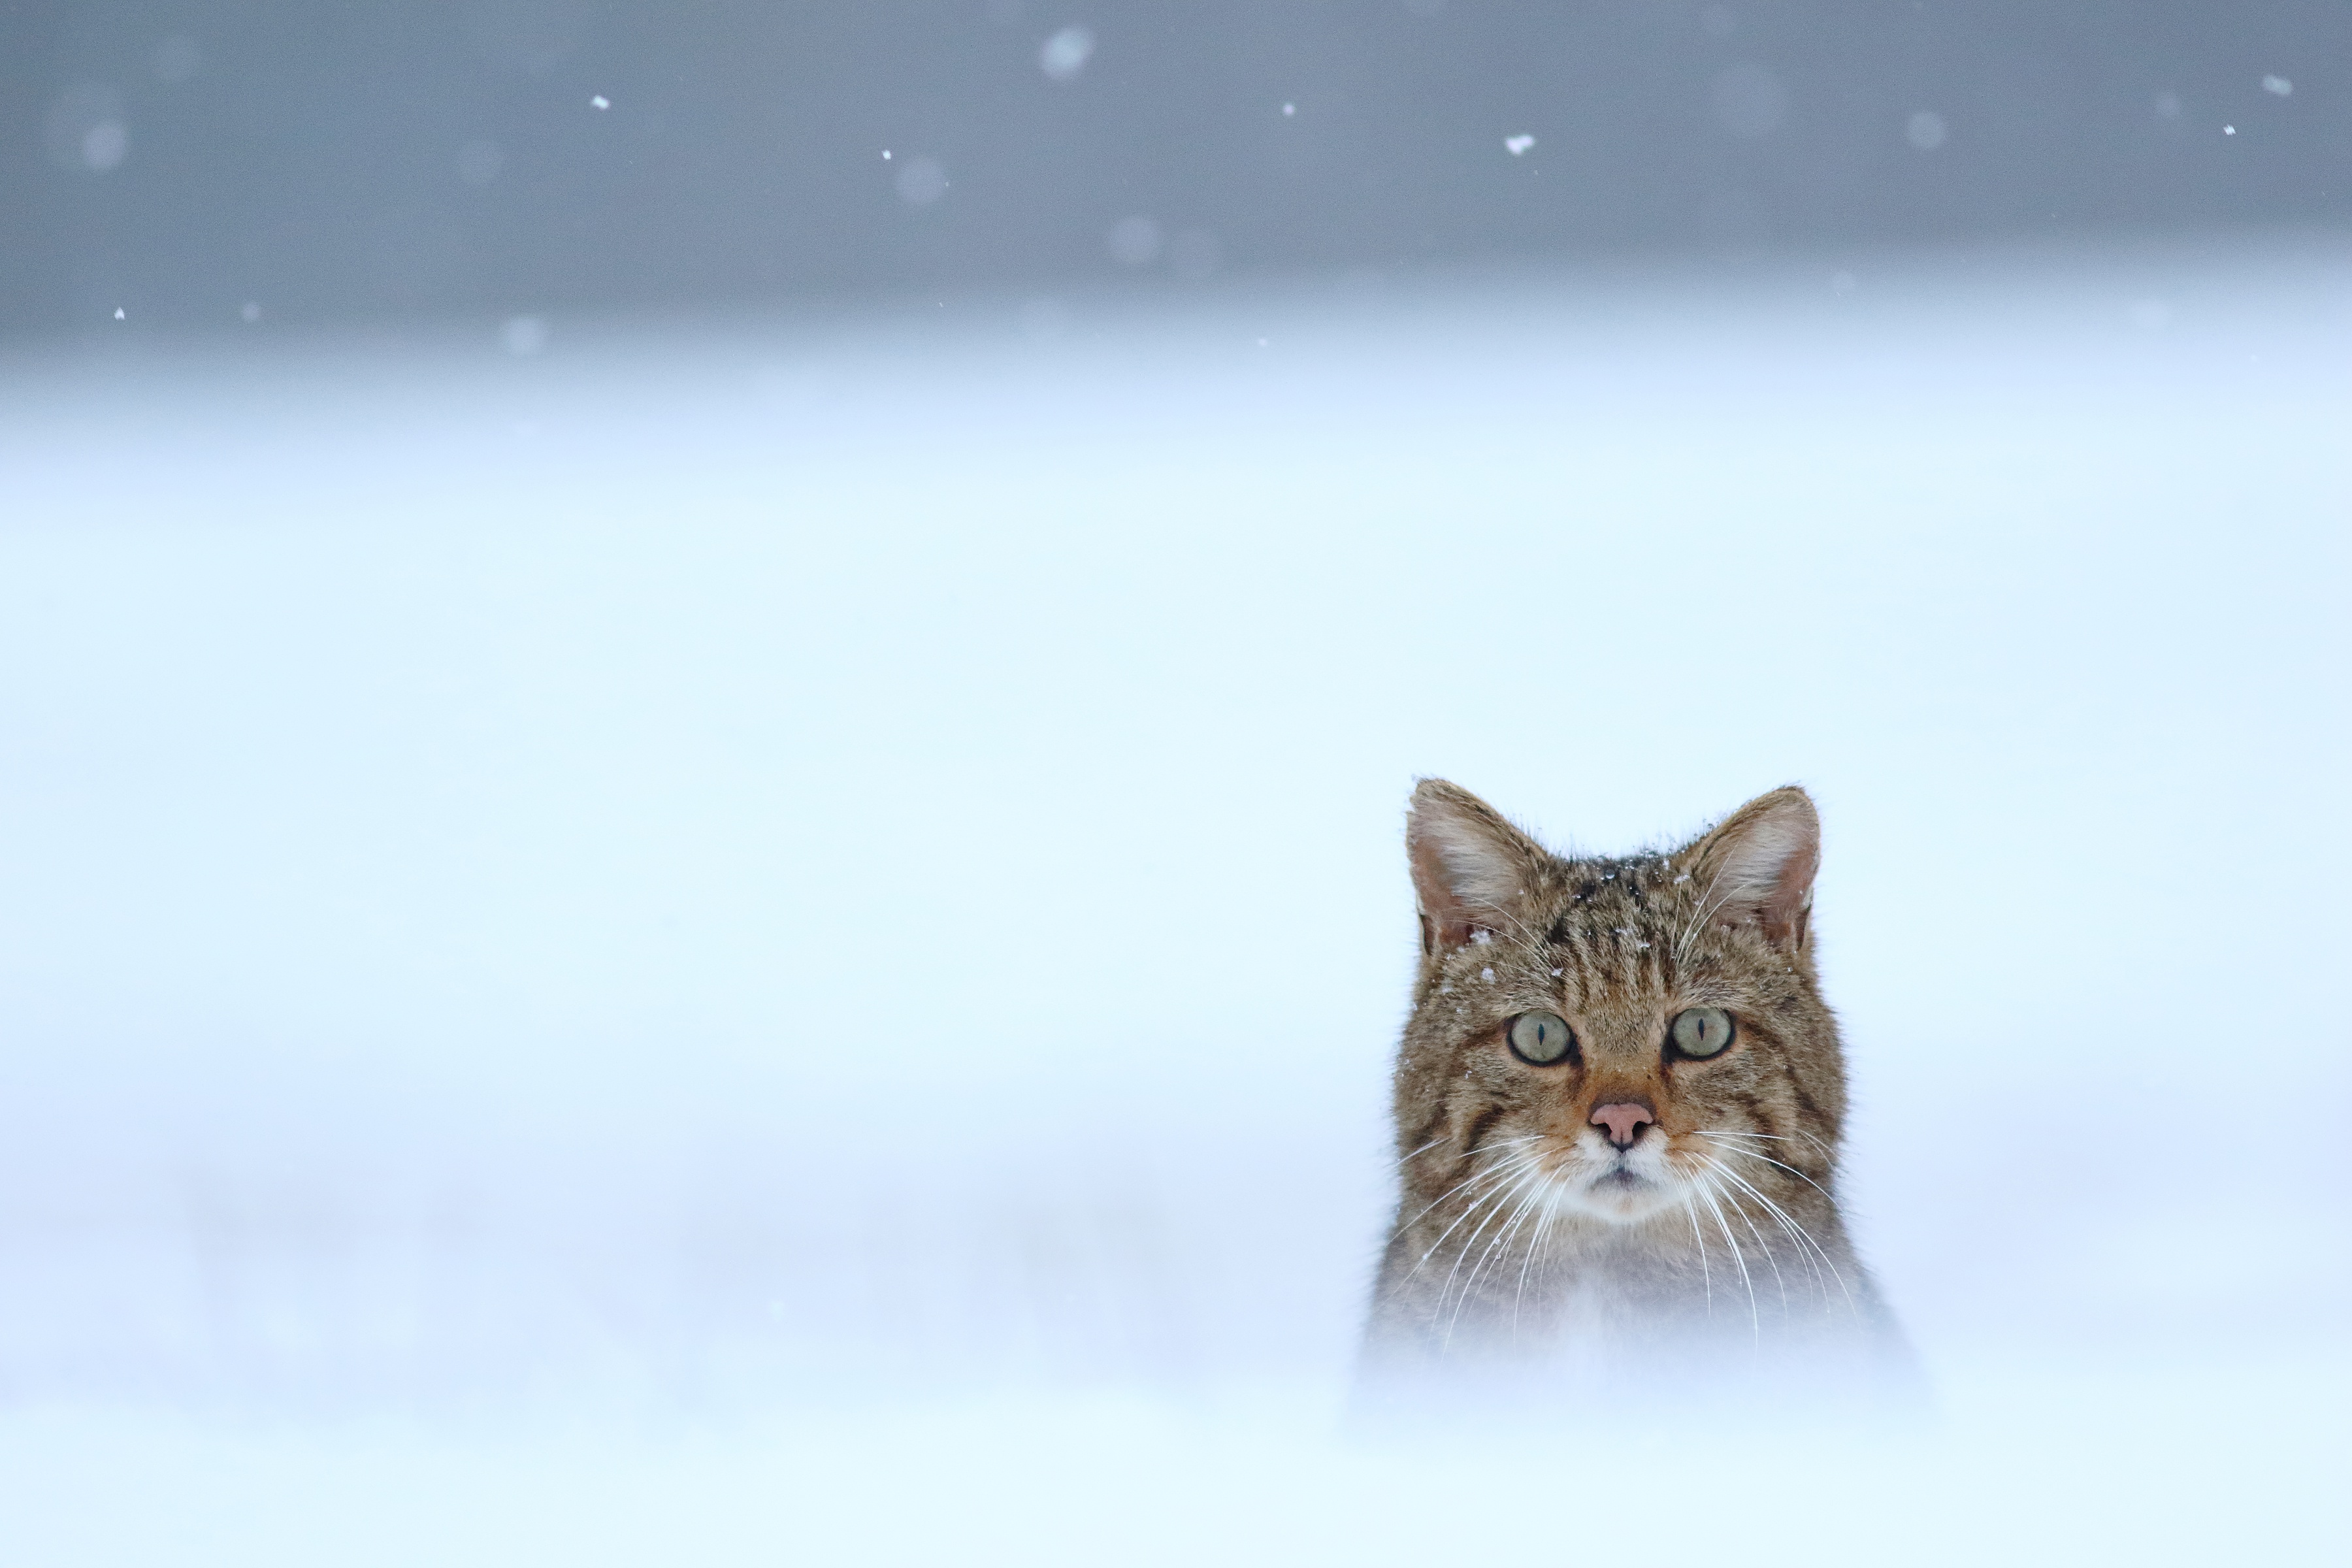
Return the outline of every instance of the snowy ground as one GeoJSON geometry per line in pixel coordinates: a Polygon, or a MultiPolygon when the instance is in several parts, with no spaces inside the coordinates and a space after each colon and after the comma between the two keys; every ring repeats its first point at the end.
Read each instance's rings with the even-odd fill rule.
{"type": "Polygon", "coordinates": [[[1827,271],[1234,295],[1160,315],[1085,301],[714,329],[557,330],[536,357],[456,339],[0,361],[0,1561],[42,1563],[1429,1562],[1451,1553],[1632,1552],[1649,1561],[2341,1561],[2352,1255],[2347,1245],[2346,773],[2352,269],[2318,247],[2222,254],[1893,262],[1833,289],[1827,271]],[[1626,1436],[1590,1412],[1474,1446],[1366,1446],[1335,1429],[1366,1269],[1383,1215],[1381,1089],[1413,942],[1397,830],[1413,774],[1450,775],[1558,838],[1605,848],[1675,834],[1790,778],[1815,789],[1829,833],[1817,923],[1857,1083],[1849,1206],[1937,1381],[1939,1423],[1897,1439],[1815,1429],[1626,1436]]]}

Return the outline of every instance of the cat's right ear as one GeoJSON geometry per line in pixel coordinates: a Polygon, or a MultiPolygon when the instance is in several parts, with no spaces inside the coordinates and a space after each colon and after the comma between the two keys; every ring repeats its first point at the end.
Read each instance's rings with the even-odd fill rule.
{"type": "Polygon", "coordinates": [[[1423,954],[1467,943],[1480,932],[1502,931],[1516,924],[1536,875],[1546,857],[1541,848],[1476,796],[1444,780],[1423,779],[1416,786],[1408,813],[1406,842],[1421,920],[1423,954]]]}

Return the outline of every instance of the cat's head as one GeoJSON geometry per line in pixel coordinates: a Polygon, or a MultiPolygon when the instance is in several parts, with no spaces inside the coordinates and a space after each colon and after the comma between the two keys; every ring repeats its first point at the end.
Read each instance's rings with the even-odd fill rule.
{"type": "Polygon", "coordinates": [[[1549,852],[1469,792],[1429,779],[1413,795],[1406,838],[1421,917],[1423,964],[1396,1072],[1398,1125],[1407,1187],[1430,1200],[1510,1190],[1539,1207],[1630,1226],[1660,1215],[1708,1217],[1707,1198],[1740,1188],[1790,1199],[1801,1180],[1826,1192],[1843,1113],[1843,1071],[1833,1019],[1818,994],[1809,925],[1820,828],[1811,800],[1795,786],[1767,793],[1683,847],[1617,858],[1564,858],[1549,852]]]}

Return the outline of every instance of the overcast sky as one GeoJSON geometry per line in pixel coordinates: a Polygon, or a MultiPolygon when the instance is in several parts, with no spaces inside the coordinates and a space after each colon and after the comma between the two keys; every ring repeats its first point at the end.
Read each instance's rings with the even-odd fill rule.
{"type": "Polygon", "coordinates": [[[1118,283],[1182,289],[1238,273],[1335,274],[1498,260],[1556,260],[2337,225],[2348,216],[2352,10],[2319,0],[1885,4],[1824,0],[1741,5],[1665,0],[1594,6],[1427,0],[898,0],[853,5],[509,0],[459,5],[287,0],[38,1],[0,8],[0,334],[57,333],[128,317],[164,329],[706,307],[1118,283]]]}

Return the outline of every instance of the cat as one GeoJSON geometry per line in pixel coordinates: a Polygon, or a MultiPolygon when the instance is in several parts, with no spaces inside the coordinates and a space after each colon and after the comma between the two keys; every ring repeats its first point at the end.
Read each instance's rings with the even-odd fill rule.
{"type": "Polygon", "coordinates": [[[1866,1384],[1907,1377],[1908,1349],[1849,1237],[1835,1192],[1847,1090],[1837,1024],[1820,994],[1810,917],[1821,834],[1813,802],[1794,785],[1763,795],[1682,847],[1616,858],[1554,856],[1467,790],[1431,778],[1415,788],[1405,837],[1420,920],[1422,961],[1392,1079],[1400,1202],[1377,1277],[1364,1343],[1367,1383],[1460,1384],[1475,1376],[1526,1393],[1552,1373],[1588,1389],[1596,1378],[1643,1388],[1664,1374],[1721,1382],[1771,1366],[1858,1371],[1866,1384]]]}

